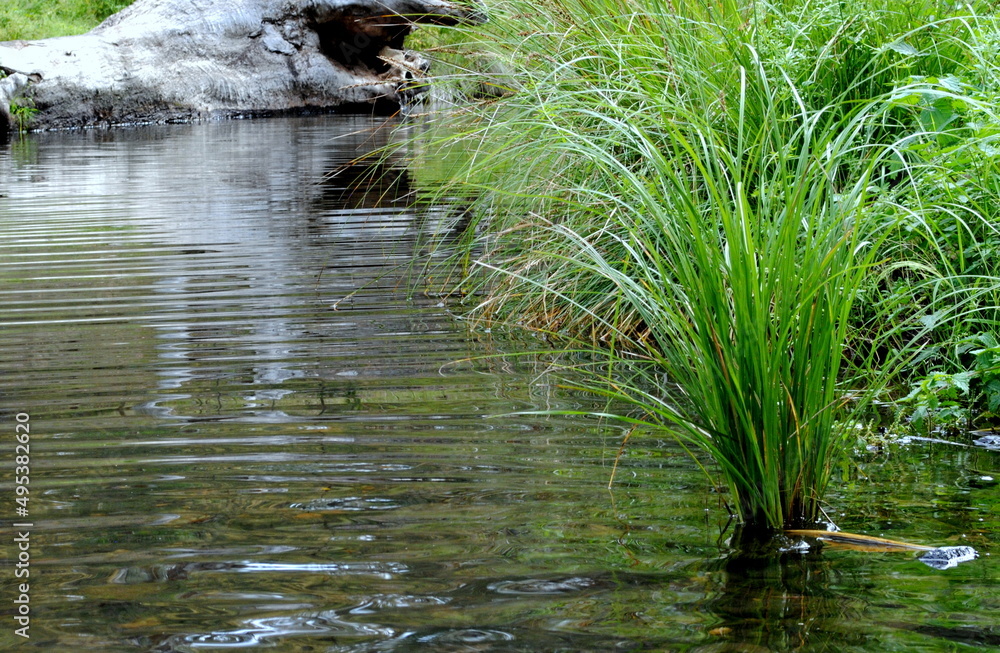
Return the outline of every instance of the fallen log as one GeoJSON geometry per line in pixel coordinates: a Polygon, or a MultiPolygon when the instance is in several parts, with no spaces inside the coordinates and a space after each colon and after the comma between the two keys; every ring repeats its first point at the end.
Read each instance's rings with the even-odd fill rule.
{"type": "Polygon", "coordinates": [[[474,7],[441,0],[139,0],[86,34],[33,41],[0,42],[0,106],[0,134],[15,127],[9,108],[11,101],[34,107],[32,128],[50,129],[247,116],[285,112],[358,108],[394,112],[407,107],[426,87],[422,80],[430,64],[421,54],[404,49],[404,39],[419,22],[440,25],[483,22],[485,16],[474,7]]]}

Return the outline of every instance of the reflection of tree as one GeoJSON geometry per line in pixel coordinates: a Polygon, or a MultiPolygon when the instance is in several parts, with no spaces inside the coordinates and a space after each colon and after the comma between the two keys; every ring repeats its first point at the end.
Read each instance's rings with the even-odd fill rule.
{"type": "Polygon", "coordinates": [[[459,234],[468,226],[471,214],[466,204],[454,198],[449,202],[428,203],[421,195],[428,190],[418,188],[402,156],[402,150],[393,143],[391,130],[386,126],[366,132],[352,133],[350,141],[338,141],[339,155],[316,186],[319,192],[311,201],[307,212],[310,234],[322,238],[338,233],[350,238],[358,235],[345,233],[345,228],[356,228],[361,225],[374,236],[398,247],[392,253],[412,257],[435,253],[442,242],[459,234]]]}
{"type": "Polygon", "coordinates": [[[401,124],[354,116],[205,125],[173,131],[151,145],[145,137],[114,144],[128,164],[112,170],[95,168],[107,181],[93,181],[136,191],[128,221],[147,234],[153,246],[166,249],[166,255],[150,258],[154,301],[144,320],[158,335],[160,397],[144,409],[165,415],[267,412],[279,420],[288,403],[301,408],[332,387],[370,377],[410,374],[418,343],[386,335],[454,331],[450,315],[433,300],[413,292],[413,258],[429,222],[450,211],[419,206],[401,152],[385,155],[386,148],[407,133],[401,124]]]}
{"type": "Polygon", "coordinates": [[[322,192],[312,203],[313,214],[321,214],[325,211],[336,211],[366,209],[403,209],[414,205],[409,172],[399,161],[374,153],[370,153],[336,166],[325,176],[320,184],[322,192]]]}

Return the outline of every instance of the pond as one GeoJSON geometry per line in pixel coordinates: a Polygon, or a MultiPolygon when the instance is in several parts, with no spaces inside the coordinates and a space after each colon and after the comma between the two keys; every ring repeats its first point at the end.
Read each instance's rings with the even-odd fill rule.
{"type": "Polygon", "coordinates": [[[601,410],[602,403],[559,385],[542,358],[512,355],[542,345],[462,321],[460,302],[437,293],[427,279],[449,273],[427,250],[427,241],[461,219],[463,206],[421,204],[420,156],[374,159],[371,151],[418,128],[368,117],[323,116],[27,135],[0,147],[0,423],[3,434],[2,647],[8,650],[183,652],[242,649],[341,652],[418,651],[980,651],[1000,646],[1000,594],[995,556],[1000,502],[1000,452],[924,441],[858,454],[839,476],[826,509],[844,530],[933,545],[972,544],[981,558],[945,571],[925,566],[911,553],[867,553],[828,547],[753,557],[731,550],[723,501],[692,459],[665,434],[638,434],[607,489],[623,428],[597,419],[537,412],[601,410]],[[31,454],[15,451],[19,435],[31,454]]]}

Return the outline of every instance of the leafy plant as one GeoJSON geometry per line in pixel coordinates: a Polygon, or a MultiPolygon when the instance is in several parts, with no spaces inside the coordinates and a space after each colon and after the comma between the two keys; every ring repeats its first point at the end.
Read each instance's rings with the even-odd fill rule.
{"type": "Polygon", "coordinates": [[[19,131],[26,131],[30,128],[34,115],[38,112],[30,98],[20,98],[11,102],[10,107],[10,113],[16,124],[19,131]]]}
{"type": "Polygon", "coordinates": [[[900,401],[913,405],[913,409],[909,417],[911,424],[921,432],[929,433],[937,428],[952,429],[969,422],[969,412],[964,403],[958,400],[963,396],[968,396],[970,392],[970,385],[973,375],[972,371],[953,374],[934,372],[918,381],[908,395],[900,401]]]}
{"type": "Polygon", "coordinates": [[[910,393],[900,401],[910,408],[908,418],[915,429],[927,433],[936,429],[945,431],[970,430],[977,422],[983,426],[993,426],[1000,415],[1000,347],[994,334],[986,332],[967,338],[956,347],[956,354],[972,356],[969,369],[953,373],[935,371],[914,382],[910,393]]]}

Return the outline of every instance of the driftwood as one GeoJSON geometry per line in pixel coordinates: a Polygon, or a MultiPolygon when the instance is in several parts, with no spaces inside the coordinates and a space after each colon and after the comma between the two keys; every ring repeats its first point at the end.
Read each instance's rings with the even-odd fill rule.
{"type": "Polygon", "coordinates": [[[42,129],[174,121],[341,108],[404,110],[422,90],[429,63],[423,56],[403,48],[403,41],[417,23],[448,25],[485,20],[477,9],[444,0],[139,0],[86,34],[35,41],[0,42],[0,71],[8,76],[0,80],[0,134],[15,127],[8,107],[12,101],[35,108],[31,127],[42,129]]]}
{"type": "Polygon", "coordinates": [[[831,531],[796,529],[785,530],[785,534],[790,536],[810,538],[839,547],[860,551],[874,552],[919,551],[924,553],[917,559],[925,564],[939,570],[949,569],[962,563],[974,560],[980,556],[973,547],[965,545],[937,547],[915,544],[866,535],[831,531]]]}

